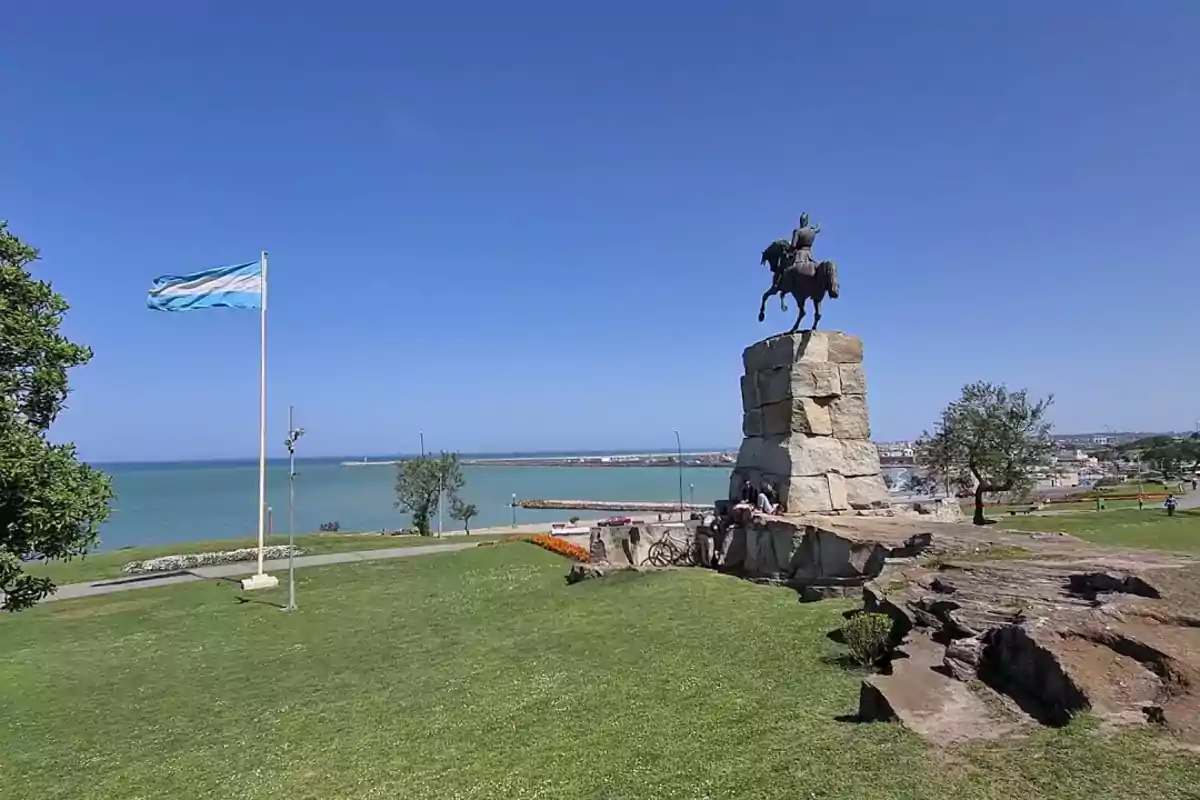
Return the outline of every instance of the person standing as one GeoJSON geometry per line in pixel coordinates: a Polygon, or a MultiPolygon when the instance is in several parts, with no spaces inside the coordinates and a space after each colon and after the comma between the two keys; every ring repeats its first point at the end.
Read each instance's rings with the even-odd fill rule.
{"type": "Polygon", "coordinates": [[[1174,517],[1177,505],[1177,501],[1173,493],[1168,495],[1164,504],[1169,517],[1174,517]]]}

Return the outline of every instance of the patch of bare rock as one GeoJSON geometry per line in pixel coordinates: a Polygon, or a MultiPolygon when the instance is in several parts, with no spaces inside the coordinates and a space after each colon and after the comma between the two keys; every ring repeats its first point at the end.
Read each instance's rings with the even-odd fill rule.
{"type": "Polygon", "coordinates": [[[759,582],[790,586],[805,600],[861,594],[865,610],[891,616],[896,655],[886,672],[864,678],[856,720],[895,720],[938,745],[1015,735],[1038,726],[1060,726],[1085,710],[1114,726],[1151,725],[1189,744],[1200,744],[1200,562],[1188,555],[1093,546],[1067,535],[1031,536],[911,517],[775,517],[743,513],[690,521],[592,529],[589,564],[573,567],[571,582],[614,572],[691,566],[710,568],[759,582]]]}

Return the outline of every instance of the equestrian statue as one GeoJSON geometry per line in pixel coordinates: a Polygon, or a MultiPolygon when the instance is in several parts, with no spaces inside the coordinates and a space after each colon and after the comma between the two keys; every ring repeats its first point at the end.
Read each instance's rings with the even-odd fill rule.
{"type": "Polygon", "coordinates": [[[789,333],[797,333],[805,314],[805,301],[811,298],[814,308],[813,331],[821,318],[821,303],[826,295],[835,300],[840,296],[836,264],[831,260],[817,262],[812,255],[812,247],[821,226],[810,224],[808,214],[802,213],[798,227],[794,229],[791,240],[776,240],[762,252],[761,265],[769,265],[773,278],[771,286],[763,295],[758,318],[760,322],[764,322],[766,303],[771,296],[779,293],[782,311],[787,311],[785,295],[790,294],[798,305],[798,316],[789,333]]]}

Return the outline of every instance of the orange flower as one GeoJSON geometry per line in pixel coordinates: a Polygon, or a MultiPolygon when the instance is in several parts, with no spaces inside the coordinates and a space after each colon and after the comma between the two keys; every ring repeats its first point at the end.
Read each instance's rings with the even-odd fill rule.
{"type": "Polygon", "coordinates": [[[525,538],[525,541],[576,561],[586,563],[589,559],[588,551],[577,545],[560,538],[545,534],[538,534],[525,538]]]}
{"type": "Polygon", "coordinates": [[[589,562],[589,552],[585,549],[568,541],[546,534],[538,534],[536,535],[513,535],[500,540],[484,542],[477,545],[481,547],[513,542],[526,542],[579,562],[585,563],[589,562]]]}

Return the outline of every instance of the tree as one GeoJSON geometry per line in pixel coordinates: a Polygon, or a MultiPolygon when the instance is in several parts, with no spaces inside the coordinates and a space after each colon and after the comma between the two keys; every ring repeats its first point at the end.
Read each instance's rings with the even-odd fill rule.
{"type": "Polygon", "coordinates": [[[463,521],[466,534],[470,535],[469,524],[470,520],[478,514],[477,508],[474,504],[464,503],[460,500],[456,498],[453,504],[451,514],[452,518],[463,521]]]}
{"type": "Polygon", "coordinates": [[[1050,436],[1051,423],[1044,419],[1053,397],[1031,402],[1025,390],[1011,392],[1002,385],[978,382],[964,386],[960,399],[950,404],[943,412],[933,434],[924,433],[918,443],[918,462],[958,486],[974,489],[975,507],[973,522],[978,525],[986,524],[983,500],[985,494],[1001,492],[1020,492],[1031,487],[1038,472],[1048,465],[1053,446],[1050,436]]]}
{"type": "Polygon", "coordinates": [[[66,338],[58,331],[69,304],[45,282],[34,279],[26,267],[38,258],[38,252],[7,231],[7,223],[0,220],[0,593],[3,599],[0,608],[13,612],[30,607],[54,591],[52,580],[25,574],[23,564],[36,559],[68,559],[86,554],[98,541],[98,527],[110,514],[111,485],[108,477],[77,460],[74,444],[51,445],[45,435],[64,406],[68,390],[67,370],[89,362],[93,351],[66,338]]]}
{"type": "Polygon", "coordinates": [[[1164,476],[1178,476],[1186,463],[1188,471],[1194,471],[1200,462],[1200,440],[1190,438],[1178,439],[1166,436],[1158,436],[1140,440],[1140,461],[1151,463],[1164,476]]]}
{"type": "Polygon", "coordinates": [[[457,454],[443,452],[439,455],[423,455],[402,461],[397,467],[396,496],[395,506],[411,514],[413,524],[421,536],[430,536],[430,519],[437,513],[440,503],[444,500],[453,508],[464,482],[457,454]]]}

